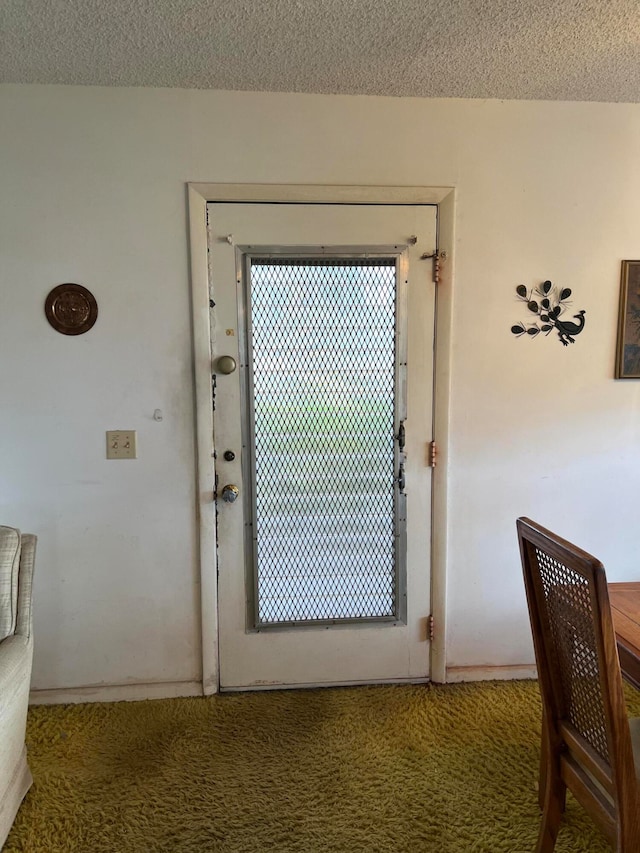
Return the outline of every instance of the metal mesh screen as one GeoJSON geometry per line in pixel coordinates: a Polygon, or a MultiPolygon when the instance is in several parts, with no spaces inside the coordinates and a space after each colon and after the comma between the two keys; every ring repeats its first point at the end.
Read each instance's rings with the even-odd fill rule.
{"type": "Polygon", "coordinates": [[[543,551],[536,549],[536,555],[540,571],[554,646],[556,654],[566,717],[604,760],[609,761],[603,699],[599,673],[598,659],[589,584],[588,580],[581,574],[558,561],[543,551]]]}
{"type": "Polygon", "coordinates": [[[252,258],[250,268],[250,312],[249,333],[252,391],[250,398],[254,443],[254,560],[257,625],[361,619],[394,616],[396,609],[396,529],[394,487],[394,454],[396,302],[396,268],[394,259],[296,259],[252,258]]]}

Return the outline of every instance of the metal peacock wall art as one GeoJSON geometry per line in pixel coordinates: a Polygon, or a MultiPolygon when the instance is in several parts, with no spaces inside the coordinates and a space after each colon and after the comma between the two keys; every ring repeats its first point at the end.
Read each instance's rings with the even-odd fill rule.
{"type": "Polygon", "coordinates": [[[575,337],[581,333],[585,325],[585,309],[572,316],[577,322],[561,319],[568,306],[568,300],[572,293],[570,288],[559,288],[547,280],[540,285],[530,291],[522,284],[516,287],[516,293],[519,300],[526,303],[528,310],[538,316],[540,323],[517,323],[511,327],[511,332],[518,337],[525,335],[535,337],[541,334],[547,336],[555,329],[561,342],[565,346],[575,342],[575,337]]]}

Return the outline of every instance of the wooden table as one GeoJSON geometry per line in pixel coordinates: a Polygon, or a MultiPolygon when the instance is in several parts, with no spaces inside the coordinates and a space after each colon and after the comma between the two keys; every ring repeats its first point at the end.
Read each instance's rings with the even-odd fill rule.
{"type": "Polygon", "coordinates": [[[628,583],[612,583],[608,585],[612,616],[616,637],[621,669],[624,678],[640,690],[640,582],[630,582],[628,583]]]}

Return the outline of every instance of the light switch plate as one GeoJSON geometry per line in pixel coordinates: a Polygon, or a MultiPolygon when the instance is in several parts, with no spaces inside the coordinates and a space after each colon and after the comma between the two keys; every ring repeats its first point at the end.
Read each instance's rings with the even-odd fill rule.
{"type": "Polygon", "coordinates": [[[107,450],[106,455],[107,459],[133,459],[137,458],[136,436],[136,430],[115,430],[106,432],[107,446],[107,450]]]}

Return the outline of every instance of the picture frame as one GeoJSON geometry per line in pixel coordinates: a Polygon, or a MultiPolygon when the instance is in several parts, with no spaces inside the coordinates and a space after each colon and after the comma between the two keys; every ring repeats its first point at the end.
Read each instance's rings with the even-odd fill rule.
{"type": "Polygon", "coordinates": [[[623,260],[621,266],[621,278],[615,374],[615,379],[640,379],[640,260],[623,260]]]}

